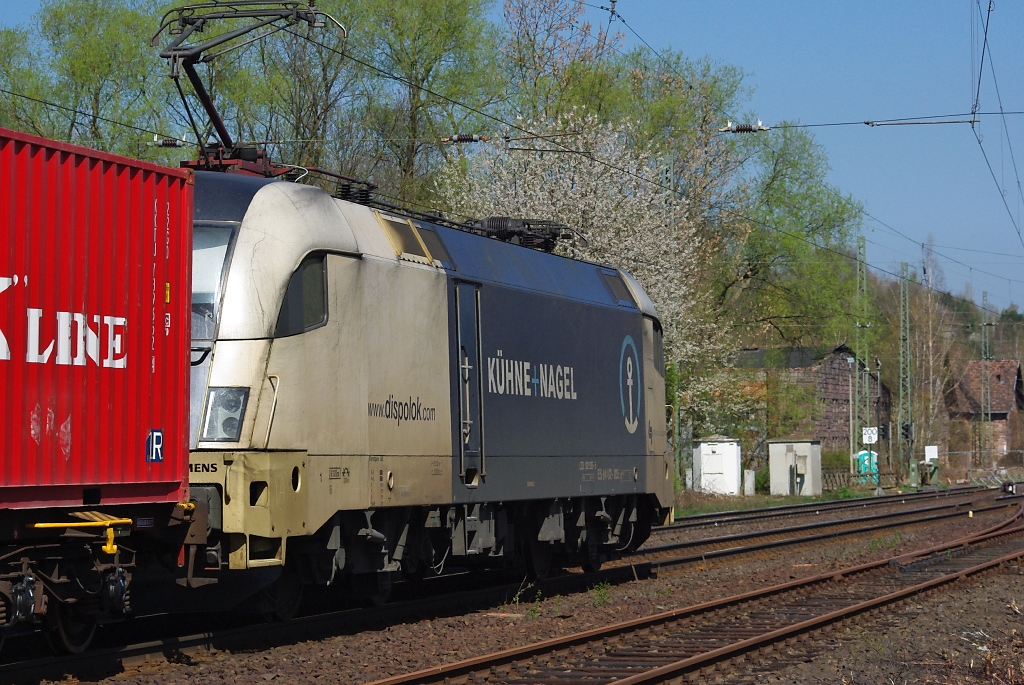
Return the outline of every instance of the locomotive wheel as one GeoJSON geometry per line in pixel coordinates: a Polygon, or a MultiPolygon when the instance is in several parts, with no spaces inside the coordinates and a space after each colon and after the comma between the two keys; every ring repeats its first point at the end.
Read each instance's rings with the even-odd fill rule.
{"type": "Polygon", "coordinates": [[[540,580],[548,578],[551,573],[554,553],[553,546],[549,543],[531,540],[529,550],[529,563],[528,570],[533,578],[540,580]]]}
{"type": "Polygon", "coordinates": [[[352,577],[352,588],[355,598],[366,606],[381,607],[388,601],[393,587],[393,574],[389,572],[372,572],[368,573],[357,574],[352,577]]]}
{"type": "Polygon", "coordinates": [[[263,603],[266,608],[265,616],[268,621],[288,621],[295,617],[302,603],[304,586],[298,573],[286,568],[277,579],[263,591],[263,603]]]}
{"type": "Polygon", "coordinates": [[[87,650],[95,634],[97,626],[94,616],[82,615],[75,606],[54,600],[50,604],[47,614],[47,625],[46,634],[48,642],[56,652],[69,654],[79,654],[87,650]]]}
{"type": "Polygon", "coordinates": [[[599,571],[603,563],[601,559],[597,545],[587,544],[583,553],[582,570],[586,573],[595,573],[599,571]]]}

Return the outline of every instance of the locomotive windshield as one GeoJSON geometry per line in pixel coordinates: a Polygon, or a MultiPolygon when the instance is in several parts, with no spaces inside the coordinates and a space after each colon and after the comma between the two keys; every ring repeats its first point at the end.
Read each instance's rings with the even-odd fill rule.
{"type": "Polygon", "coordinates": [[[215,337],[221,300],[222,288],[229,253],[238,225],[234,223],[197,223],[194,228],[193,242],[191,335],[193,340],[211,340],[215,337]]]}

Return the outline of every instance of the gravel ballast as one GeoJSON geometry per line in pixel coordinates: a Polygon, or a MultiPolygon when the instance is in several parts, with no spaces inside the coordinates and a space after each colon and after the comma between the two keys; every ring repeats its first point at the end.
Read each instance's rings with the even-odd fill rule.
{"type": "MultiPolygon", "coordinates": [[[[1002,512],[883,531],[868,535],[803,545],[744,558],[735,558],[663,572],[659,578],[615,586],[601,585],[573,595],[535,598],[527,586],[518,601],[463,615],[432,619],[253,652],[214,653],[191,659],[190,663],[153,665],[108,678],[102,683],[253,683],[277,681],[300,683],[366,682],[725,596],[919,549],[990,527],[1007,515],[1002,512]]],[[[1018,566],[955,585],[949,592],[933,592],[874,618],[861,618],[824,638],[808,638],[778,662],[758,672],[721,672],[721,682],[857,683],[947,682],[952,683],[1001,682],[975,679],[988,668],[1004,673],[1002,682],[1024,683],[1023,644],[1024,579],[1018,566]]]]}

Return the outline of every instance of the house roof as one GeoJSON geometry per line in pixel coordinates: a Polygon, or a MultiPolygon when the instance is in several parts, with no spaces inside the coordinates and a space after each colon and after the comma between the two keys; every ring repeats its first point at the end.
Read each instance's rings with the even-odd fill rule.
{"type": "MultiPolygon", "coordinates": [[[[998,360],[988,362],[991,381],[991,411],[995,414],[1009,413],[1016,409],[1024,408],[1024,385],[1022,381],[1020,363],[1016,360],[998,360]]],[[[981,389],[982,361],[976,360],[968,363],[965,373],[958,384],[947,395],[947,406],[951,414],[981,414],[981,389]]]]}
{"type": "Polygon", "coordinates": [[[787,348],[745,349],[736,353],[733,359],[734,366],[738,368],[759,369],[805,368],[815,366],[832,354],[841,353],[853,357],[853,352],[845,345],[833,346],[805,347],[787,348]]]}
{"type": "Polygon", "coordinates": [[[694,444],[703,443],[738,443],[739,439],[718,434],[714,435],[692,439],[694,444]]]}

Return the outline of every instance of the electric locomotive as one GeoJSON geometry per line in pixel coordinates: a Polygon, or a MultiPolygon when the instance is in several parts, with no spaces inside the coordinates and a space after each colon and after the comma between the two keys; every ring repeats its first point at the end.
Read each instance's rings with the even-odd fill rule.
{"type": "MultiPolygon", "coordinates": [[[[310,3],[243,0],[231,4],[203,3],[169,10],[152,40],[166,32],[171,40],[161,52],[176,82],[187,76],[217,138],[196,128],[188,99],[181,95],[200,148],[195,177],[192,281],[189,493],[196,512],[178,571],[182,598],[209,608],[258,592],[258,607],[283,619],[295,612],[304,584],[344,584],[374,602],[385,598],[395,575],[440,572],[446,564],[498,565],[528,562],[539,576],[555,565],[579,564],[592,569],[616,555],[636,548],[671,510],[673,479],[666,446],[662,337],[656,311],[638,283],[622,270],[556,256],[551,251],[563,230],[550,224],[493,218],[468,226],[417,216],[370,199],[369,188],[339,176],[337,198],[314,186],[276,179],[302,169],[272,164],[261,149],[234,141],[195,68],[227,50],[249,32],[302,24],[348,36],[342,24],[310,3]],[[218,34],[211,27],[225,18],[235,22],[218,34]]],[[[156,597],[172,596],[156,583],[156,597]]]]}
{"type": "Polygon", "coordinates": [[[284,619],[294,612],[304,583],[345,584],[369,600],[383,599],[396,575],[438,572],[446,565],[506,565],[526,561],[539,576],[556,564],[598,568],[603,561],[637,548],[672,509],[673,479],[666,441],[662,336],[655,308],[639,284],[626,271],[551,254],[558,227],[531,231],[506,218],[452,226],[385,206],[343,201],[316,187],[248,175],[196,172],[193,246],[190,494],[208,518],[208,533],[188,554],[188,585],[234,577],[251,589],[263,584],[267,610],[284,619]]]}

